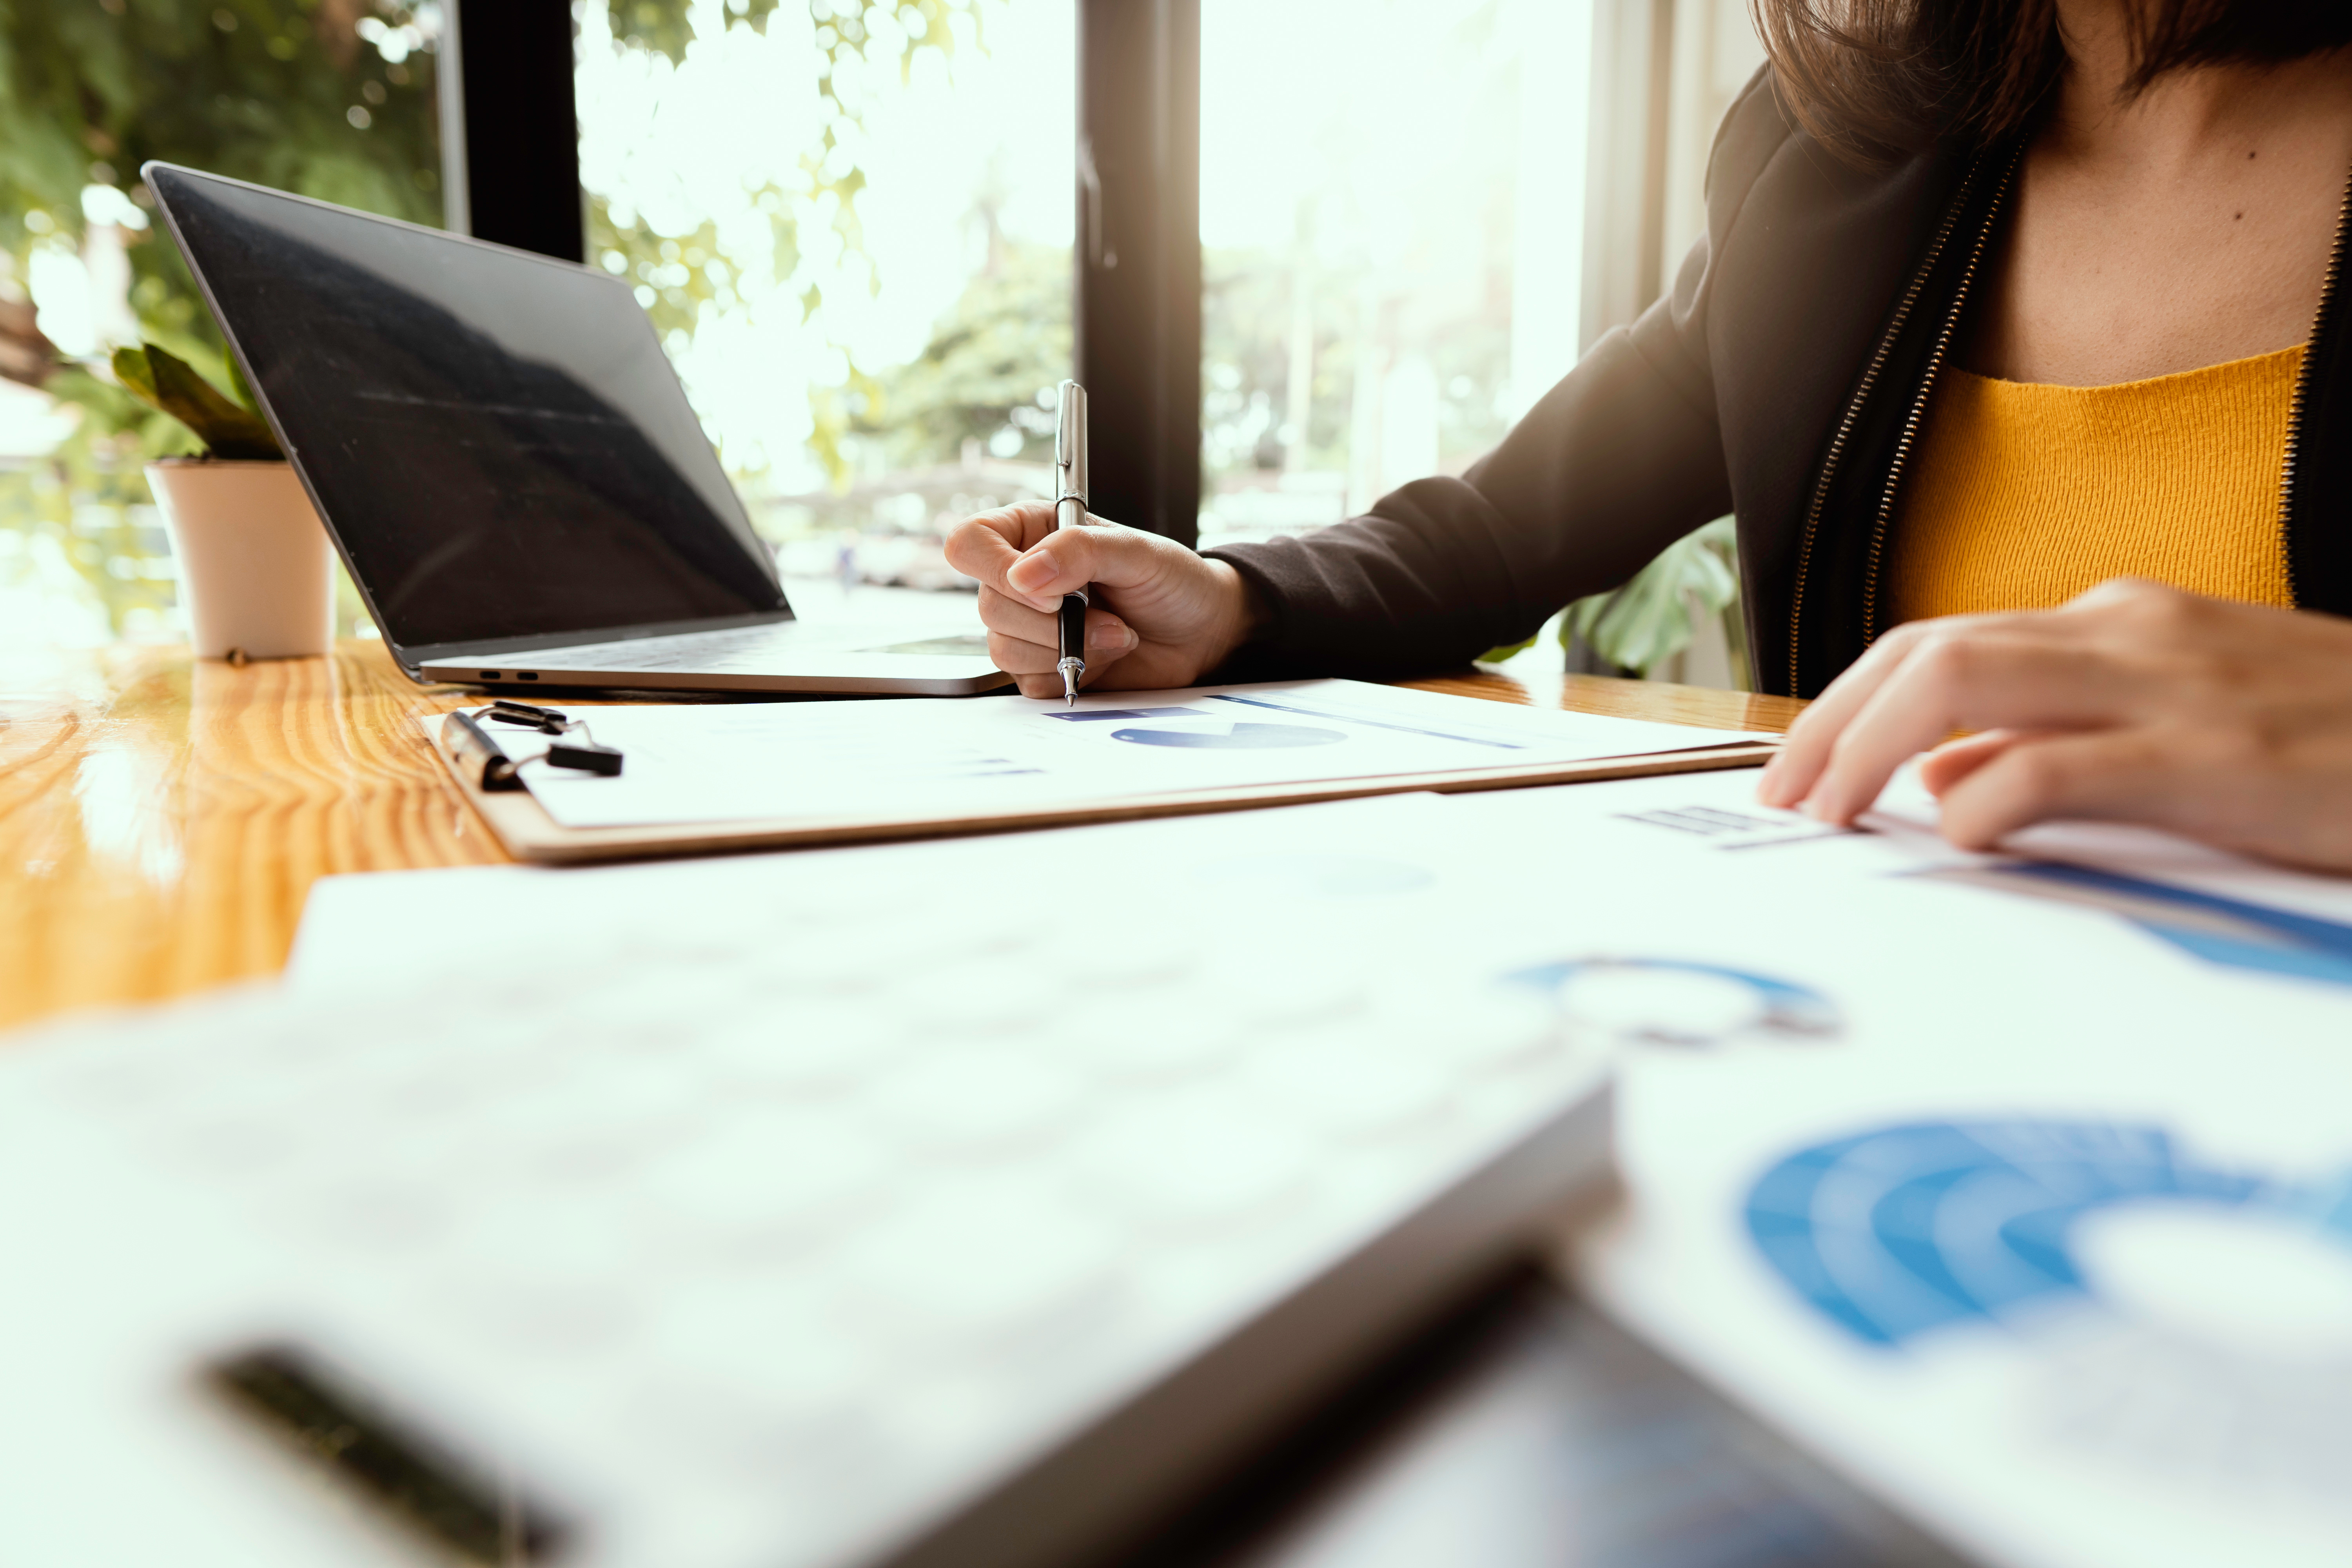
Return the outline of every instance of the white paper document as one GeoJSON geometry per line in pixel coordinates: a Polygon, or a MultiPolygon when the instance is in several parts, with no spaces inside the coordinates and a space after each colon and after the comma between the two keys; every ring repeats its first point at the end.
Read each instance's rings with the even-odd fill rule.
{"type": "MultiPolygon", "coordinates": [[[[1272,960],[1341,959],[1378,973],[1403,945],[1422,974],[1458,963],[1483,975],[1493,968],[1475,916],[1499,895],[1436,795],[1410,793],[1260,811],[1137,820],[1018,834],[580,868],[472,867],[327,877],[313,884],[286,976],[297,987],[362,987],[381,980],[385,952],[454,940],[495,947],[502,968],[527,973],[591,960],[621,973],[796,910],[828,910],[848,927],[862,920],[1046,929],[1066,919],[1074,894],[1086,907],[1088,922],[1130,951],[1181,945],[1194,933],[1231,927],[1263,931],[1272,960]]],[[[1085,969],[1106,962],[1091,943],[1071,963],[1085,969]]]]}
{"type": "MultiPolygon", "coordinates": [[[[597,742],[625,753],[624,772],[614,778],[530,764],[523,775],[535,798],[560,826],[583,828],[771,819],[824,820],[884,815],[977,817],[1075,801],[1584,761],[1704,748],[1771,737],[1514,706],[1348,681],[1327,680],[1085,697],[1075,705],[1015,698],[876,700],[825,702],[632,706],[580,710],[597,742]]],[[[510,757],[529,757],[546,743],[536,731],[484,724],[510,757]]]]}
{"type": "Polygon", "coordinates": [[[2019,1568],[2196,1568],[2223,1561],[2319,1568],[2352,1560],[2352,880],[2294,874],[2146,830],[2054,823],[2012,837],[2000,856],[1958,852],[1933,834],[1934,803],[1906,783],[1852,832],[1756,805],[1751,776],[1706,774],[1443,798],[1446,809],[1549,897],[1519,902],[1502,917],[1563,1012],[1621,1040],[1619,1153],[1629,1202],[1571,1246],[1579,1287],[1622,1321],[1885,1496],[1969,1559],[2019,1568]]]}
{"type": "Polygon", "coordinates": [[[1994,857],[1956,850],[1934,833],[1934,802],[1904,782],[1854,831],[1758,805],[1749,771],[1272,810],[974,839],[588,871],[499,869],[331,879],[315,893],[291,978],[337,986],[433,921],[499,935],[510,960],[688,941],[695,922],[746,919],[773,900],[879,900],[927,919],[1028,920],[1067,868],[1083,868],[1101,962],[1223,921],[1264,934],[1268,952],[1349,950],[1395,978],[1473,973],[1547,996],[1561,1016],[1619,1052],[1622,1211],[1571,1245],[1580,1287],[1622,1321],[1868,1484],[1973,1560],[2016,1568],[2203,1568],[2221,1562],[2334,1567],[2352,1559],[2352,880],[2300,875],[2144,831],[2065,823],[2032,829],[1994,857]]]}

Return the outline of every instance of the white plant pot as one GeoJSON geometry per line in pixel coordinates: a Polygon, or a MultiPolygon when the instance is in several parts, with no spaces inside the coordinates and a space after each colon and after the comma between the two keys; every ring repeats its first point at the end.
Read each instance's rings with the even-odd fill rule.
{"type": "Polygon", "coordinates": [[[178,458],[146,465],[145,474],[165,521],[179,568],[180,591],[197,657],[210,658],[276,658],[322,655],[330,649],[334,630],[333,556],[324,528],[291,466],[284,461],[178,458]]]}

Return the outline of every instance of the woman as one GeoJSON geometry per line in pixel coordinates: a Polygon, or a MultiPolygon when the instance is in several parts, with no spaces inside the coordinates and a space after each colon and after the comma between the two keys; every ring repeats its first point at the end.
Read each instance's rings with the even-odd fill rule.
{"type": "Polygon", "coordinates": [[[1087,654],[1095,682],[1113,689],[1183,685],[1208,675],[1425,673],[1528,635],[1560,604],[1620,583],[1669,542],[1724,510],[1738,513],[1752,665],[1766,687],[1819,698],[1759,784],[1761,798],[1843,824],[1867,808],[1897,765],[1958,730],[1923,765],[1953,840],[1978,848],[2047,816],[2146,821],[2287,861],[2352,870],[2352,313],[2337,297],[2352,147],[2352,5],[2259,0],[1757,0],[1771,61],[1727,115],[1711,157],[1708,229],[1665,300],[1601,343],[1465,477],[1408,483],[1362,518],[1308,538],[1195,553],[1154,536],[1108,527],[1046,536],[1048,509],[1024,505],[970,520],[950,539],[950,559],[978,580],[993,656],[1033,695],[1055,694],[1052,606],[1072,586],[1098,584],[1087,654]]]}

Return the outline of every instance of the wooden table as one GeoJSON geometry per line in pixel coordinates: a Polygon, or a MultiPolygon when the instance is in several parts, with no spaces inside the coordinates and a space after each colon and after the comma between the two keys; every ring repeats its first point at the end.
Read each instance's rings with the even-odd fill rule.
{"type": "MultiPolygon", "coordinates": [[[[326,658],[232,666],[194,659],[184,647],[125,647],[0,662],[0,1029],[70,1007],[152,1000],[278,971],[286,961],[311,881],[331,873],[490,863],[509,858],[472,816],[429,752],[413,720],[479,700],[461,687],[418,688],[399,673],[378,641],[353,640],[326,658]]],[[[1728,729],[1782,731],[1801,705],[1786,699],[1580,676],[1538,689],[1505,675],[1471,671],[1411,685],[1464,696],[1728,729]]]]}

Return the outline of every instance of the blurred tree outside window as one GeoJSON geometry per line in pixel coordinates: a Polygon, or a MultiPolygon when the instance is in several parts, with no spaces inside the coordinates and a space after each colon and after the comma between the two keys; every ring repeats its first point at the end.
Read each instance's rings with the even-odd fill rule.
{"type": "Polygon", "coordinates": [[[712,0],[680,7],[681,26],[656,34],[632,0],[585,16],[577,51],[583,181],[590,204],[592,262],[633,282],[761,533],[775,545],[796,602],[846,590],[860,580],[934,588],[969,586],[944,563],[945,529],[974,510],[1048,490],[1055,384],[1069,373],[1076,8],[1066,0],[814,0],[733,15],[712,0]]]}
{"type": "MultiPolygon", "coordinates": [[[[1762,57],[1741,0],[1202,0],[1202,544],[1301,534],[1363,512],[1394,487],[1430,474],[1458,474],[1491,447],[1602,331],[1630,318],[1659,291],[1704,220],[1699,192],[1715,122],[1762,57]],[[1663,128],[1663,185],[1644,199],[1650,149],[1663,128]],[[1633,265],[1649,238],[1663,260],[1633,265]]],[[[1728,521],[1695,531],[1621,590],[1564,608],[1550,635],[1489,657],[1530,653],[1553,671],[1570,666],[1743,684],[1734,544],[1728,521]]]]}
{"type": "Polygon", "coordinates": [[[159,158],[429,225],[440,220],[439,164],[433,65],[442,11],[427,0],[19,0],[0,16],[0,636],[33,642],[86,643],[118,635],[173,636],[173,580],[167,547],[138,468],[147,458],[196,449],[184,431],[128,398],[100,366],[110,349],[149,337],[219,378],[225,352],[169,239],[158,231],[138,168],[159,158]]]}
{"type": "Polygon", "coordinates": [[[1306,531],[1367,510],[1381,494],[1416,477],[1459,470],[1500,438],[1511,417],[1514,215],[1523,37],[1513,0],[1297,0],[1275,7],[1240,0],[1202,0],[1203,545],[1306,531]]]}

